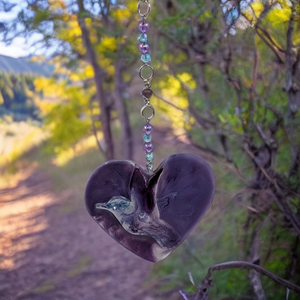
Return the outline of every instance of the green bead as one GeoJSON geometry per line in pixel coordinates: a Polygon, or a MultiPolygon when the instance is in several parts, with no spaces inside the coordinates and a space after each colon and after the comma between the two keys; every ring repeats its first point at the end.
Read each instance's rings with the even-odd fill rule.
{"type": "Polygon", "coordinates": [[[138,40],[140,43],[146,43],[148,39],[147,38],[147,34],[145,33],[141,33],[140,35],[139,33],[138,40]]]}
{"type": "Polygon", "coordinates": [[[153,164],[149,164],[147,167],[149,171],[153,171],[154,169],[154,165],[153,164]]]}
{"type": "Polygon", "coordinates": [[[141,60],[143,63],[147,63],[151,62],[151,57],[149,53],[145,53],[147,54],[142,54],[141,56],[141,60]]]}
{"type": "Polygon", "coordinates": [[[152,139],[151,136],[152,135],[145,134],[143,140],[144,138],[144,142],[146,143],[150,143],[152,139]]]}
{"type": "Polygon", "coordinates": [[[154,157],[153,153],[151,152],[152,153],[147,153],[146,156],[147,161],[152,161],[154,157]]]}

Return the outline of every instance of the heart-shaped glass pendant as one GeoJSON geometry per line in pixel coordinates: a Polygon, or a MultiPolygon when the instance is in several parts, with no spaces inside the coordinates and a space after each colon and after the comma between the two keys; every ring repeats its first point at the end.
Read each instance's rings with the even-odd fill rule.
{"type": "Polygon", "coordinates": [[[156,262],[165,258],[182,243],[204,215],[212,202],[215,186],[214,177],[210,166],[200,157],[188,154],[174,154],[164,159],[154,173],[145,172],[142,167],[129,160],[113,160],[100,165],[94,172],[88,181],[85,193],[85,199],[87,210],[94,220],[112,237],[123,246],[137,255],[149,261],[156,262]]]}

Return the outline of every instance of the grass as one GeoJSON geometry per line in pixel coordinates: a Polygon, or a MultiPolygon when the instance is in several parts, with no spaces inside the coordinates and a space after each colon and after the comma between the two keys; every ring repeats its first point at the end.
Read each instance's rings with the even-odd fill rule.
{"type": "MultiPolygon", "coordinates": [[[[191,292],[194,288],[189,280],[188,273],[191,272],[196,284],[200,284],[204,278],[209,267],[217,263],[240,259],[238,251],[238,235],[242,228],[236,227],[236,223],[235,216],[239,216],[242,212],[231,207],[226,207],[226,203],[218,194],[214,203],[210,210],[197,227],[183,244],[172,254],[166,259],[154,266],[153,274],[149,279],[149,283],[159,276],[162,278],[171,274],[173,275],[167,283],[168,289],[183,288],[191,292]],[[227,214],[228,210],[232,210],[231,215],[227,214]],[[196,261],[198,260],[202,263],[200,264],[196,261]]],[[[223,288],[212,289],[212,295],[220,297],[230,296],[233,284],[229,280],[239,282],[238,287],[240,287],[240,294],[235,288],[235,295],[242,295],[245,290],[245,285],[250,284],[245,278],[240,278],[239,275],[217,274],[216,277],[216,285],[223,288]]],[[[165,282],[163,287],[159,286],[157,287],[163,291],[167,288],[165,282]]]]}
{"type": "Polygon", "coordinates": [[[8,124],[0,123],[0,168],[12,163],[18,160],[22,155],[33,147],[38,145],[42,142],[46,135],[40,127],[33,126],[24,122],[19,123],[10,123],[8,124]]]}
{"type": "Polygon", "coordinates": [[[49,280],[42,282],[40,285],[33,290],[33,293],[38,294],[42,294],[55,289],[55,288],[54,284],[50,281],[49,280]]]}

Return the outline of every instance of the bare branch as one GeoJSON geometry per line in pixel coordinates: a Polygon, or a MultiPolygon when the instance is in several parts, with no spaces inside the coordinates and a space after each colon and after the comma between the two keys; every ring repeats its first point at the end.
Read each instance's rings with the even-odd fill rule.
{"type": "Polygon", "coordinates": [[[263,33],[271,44],[279,51],[283,53],[285,53],[285,49],[284,49],[278,45],[270,34],[267,30],[258,25],[257,24],[257,29],[258,29],[263,32],[263,33]]]}
{"type": "MultiPolygon", "coordinates": [[[[251,262],[258,261],[259,261],[260,257],[259,251],[260,245],[260,231],[262,227],[263,223],[264,222],[260,222],[253,230],[251,240],[251,245],[249,251],[249,255],[248,260],[253,261],[251,262]]],[[[254,292],[258,300],[266,300],[265,292],[264,291],[261,280],[260,275],[257,271],[252,269],[248,274],[248,279],[249,277],[254,292]]],[[[252,197],[254,196],[255,197],[253,194],[252,197]]]]}
{"type": "Polygon", "coordinates": [[[206,277],[204,281],[210,279],[211,277],[212,272],[217,271],[221,271],[233,269],[252,269],[268,277],[286,288],[294,291],[299,294],[300,294],[300,287],[276,275],[272,273],[258,265],[243,261],[232,261],[234,262],[229,262],[218,264],[215,265],[210,268],[209,269],[206,277]]]}
{"type": "Polygon", "coordinates": [[[185,244],[184,242],[185,247],[194,260],[203,268],[205,268],[205,266],[195,254],[191,248],[187,240],[186,240],[185,244]]]}
{"type": "Polygon", "coordinates": [[[183,291],[179,290],[180,293],[184,299],[185,300],[189,300],[183,291]]]}
{"type": "Polygon", "coordinates": [[[270,182],[275,186],[277,190],[281,192],[276,180],[270,177],[270,176],[266,170],[261,166],[259,166],[256,162],[254,154],[252,153],[248,147],[248,146],[249,145],[243,147],[243,148],[245,151],[249,156],[255,163],[256,165],[261,171],[269,181],[270,182]]]}
{"type": "Polygon", "coordinates": [[[256,87],[258,74],[259,66],[259,54],[256,47],[255,46],[254,59],[253,73],[252,78],[252,84],[250,90],[250,95],[251,99],[254,99],[256,92],[256,87]]]}
{"type": "Polygon", "coordinates": [[[266,37],[261,33],[259,28],[257,28],[256,31],[257,34],[265,43],[272,51],[276,56],[279,62],[284,63],[284,59],[282,57],[279,53],[277,49],[272,45],[272,42],[271,44],[267,38],[266,40],[266,37]]]}
{"type": "Polygon", "coordinates": [[[155,93],[153,91],[153,95],[157,96],[156,97],[164,102],[169,105],[177,109],[178,110],[185,112],[186,110],[181,108],[177,106],[171,102],[165,99],[160,96],[159,96],[155,93]]]}
{"type": "Polygon", "coordinates": [[[187,54],[188,52],[188,47],[174,39],[167,34],[166,33],[165,31],[161,29],[162,30],[158,30],[158,33],[165,38],[170,42],[177,48],[182,50],[183,52],[187,54]]]}
{"type": "MultiPolygon", "coordinates": [[[[261,27],[260,24],[263,19],[269,12],[277,3],[275,0],[272,4],[265,6],[264,10],[263,10],[258,19],[255,15],[253,8],[250,6],[252,8],[254,16],[256,17],[256,22],[254,27],[258,36],[262,39],[265,43],[273,52],[281,63],[284,63],[284,54],[285,50],[278,46],[278,44],[276,43],[272,37],[268,32],[268,31],[261,27]]],[[[251,19],[250,21],[247,16],[243,13],[242,12],[242,16],[251,23],[251,19]]]]}
{"type": "Polygon", "coordinates": [[[294,60],[295,56],[293,52],[293,43],[294,21],[294,7],[293,7],[291,15],[288,26],[286,41],[287,41],[286,58],[286,84],[285,89],[288,97],[289,103],[290,113],[292,116],[296,114],[299,108],[300,104],[300,97],[295,96],[299,93],[295,93],[293,83],[293,70],[294,60]]]}
{"type": "Polygon", "coordinates": [[[215,157],[218,157],[224,159],[226,158],[221,154],[212,149],[208,148],[206,148],[196,143],[192,140],[191,136],[188,135],[189,140],[194,147],[200,150],[210,154],[215,157]]]}

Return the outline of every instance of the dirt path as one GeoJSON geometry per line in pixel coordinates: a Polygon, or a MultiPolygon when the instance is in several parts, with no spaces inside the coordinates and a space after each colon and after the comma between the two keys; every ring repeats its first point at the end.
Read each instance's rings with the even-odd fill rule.
{"type": "MultiPolygon", "coordinates": [[[[17,179],[14,185],[4,189],[0,189],[0,300],[119,300],[141,300],[170,299],[165,295],[161,295],[155,291],[151,294],[143,288],[143,284],[153,265],[126,250],[111,238],[93,222],[87,212],[83,201],[77,202],[71,201],[76,198],[73,190],[65,190],[59,194],[52,193],[51,183],[45,174],[38,169],[33,168],[22,171],[22,177],[17,179]]],[[[159,130],[155,129],[154,138],[159,147],[156,152],[157,163],[166,156],[176,152],[198,153],[196,149],[174,137],[169,130],[159,130]]],[[[145,158],[139,138],[136,142],[135,161],[144,166],[145,158]]]]}
{"type": "Polygon", "coordinates": [[[0,300],[53,300],[57,299],[88,300],[117,300],[154,299],[142,289],[142,284],[151,268],[152,264],[143,260],[127,251],[115,242],[91,220],[85,210],[84,203],[77,209],[69,209],[65,202],[72,197],[72,191],[67,190],[58,195],[51,193],[51,183],[40,170],[32,169],[25,172],[23,177],[12,187],[0,190],[0,300]]]}

